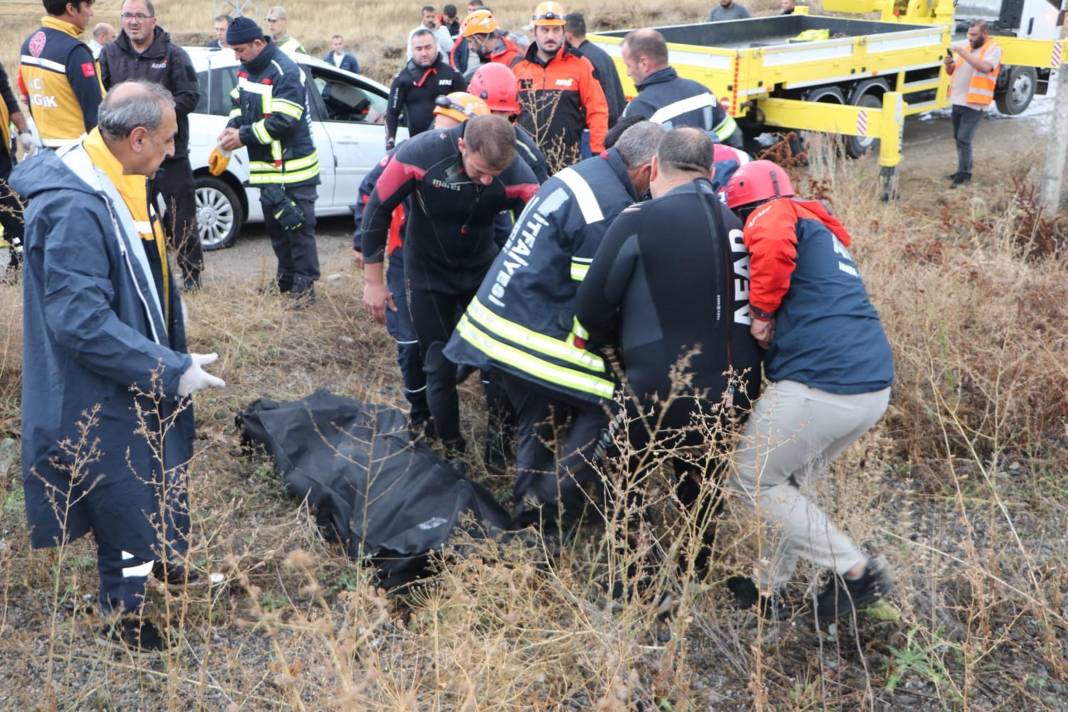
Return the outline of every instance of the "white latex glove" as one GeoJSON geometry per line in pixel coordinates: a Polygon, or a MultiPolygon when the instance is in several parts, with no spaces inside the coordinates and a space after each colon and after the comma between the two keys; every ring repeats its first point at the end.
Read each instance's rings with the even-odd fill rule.
{"type": "Polygon", "coordinates": [[[178,394],[183,397],[188,396],[195,392],[208,387],[214,387],[218,388],[225,387],[225,381],[204,371],[202,367],[213,363],[219,358],[215,352],[210,354],[190,354],[193,363],[180,378],[178,386],[178,394]]]}
{"type": "Polygon", "coordinates": [[[40,149],[41,145],[32,133],[20,133],[17,138],[19,146],[23,149],[25,156],[32,156],[40,149]]]}

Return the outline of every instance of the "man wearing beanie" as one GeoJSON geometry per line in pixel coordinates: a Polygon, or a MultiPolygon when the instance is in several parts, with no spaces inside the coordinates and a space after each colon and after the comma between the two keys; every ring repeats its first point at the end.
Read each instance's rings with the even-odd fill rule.
{"type": "Polygon", "coordinates": [[[247,146],[250,164],[249,184],[260,189],[266,224],[278,262],[277,287],[281,293],[291,293],[297,306],[306,306],[313,297],[313,283],[320,277],[315,235],[315,206],[319,176],[319,163],[307,116],[309,108],[304,76],[293,60],[276,46],[250,17],[237,17],[228,27],[226,40],[243,66],[238,74],[238,85],[232,93],[233,105],[228,124],[218,138],[219,148],[228,152],[247,146]]]}

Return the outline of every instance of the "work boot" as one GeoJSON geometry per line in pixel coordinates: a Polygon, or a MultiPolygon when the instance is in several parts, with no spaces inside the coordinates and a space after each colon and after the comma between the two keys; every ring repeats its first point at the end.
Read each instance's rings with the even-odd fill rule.
{"type": "Polygon", "coordinates": [[[183,290],[187,292],[192,292],[199,291],[202,287],[201,279],[199,274],[188,274],[183,277],[183,290]]]}
{"type": "Polygon", "coordinates": [[[740,609],[753,609],[758,615],[766,620],[775,621],[784,621],[789,619],[793,613],[792,607],[779,590],[768,597],[760,593],[755,583],[750,577],[742,576],[732,576],[727,580],[726,584],[732,596],[732,600],[735,606],[740,609]]]}
{"type": "Polygon", "coordinates": [[[466,452],[466,441],[462,436],[452,440],[447,440],[443,441],[444,455],[446,459],[457,461],[462,460],[466,452]]]}
{"type": "Polygon", "coordinates": [[[821,626],[831,623],[836,619],[864,609],[889,595],[892,589],[892,579],[885,561],[880,557],[870,557],[861,576],[855,580],[836,575],[831,578],[816,598],[816,617],[821,626]]]}
{"type": "Polygon", "coordinates": [[[951,188],[955,188],[959,186],[964,185],[971,182],[971,174],[958,173],[952,178],[951,188]]]}
{"type": "Polygon", "coordinates": [[[104,626],[99,633],[101,642],[128,653],[139,654],[152,654],[161,652],[168,647],[168,643],[155,624],[139,615],[122,615],[113,623],[104,626]]]}
{"type": "Polygon", "coordinates": [[[286,308],[299,311],[307,309],[314,305],[316,301],[316,297],[314,287],[309,286],[301,290],[292,289],[289,293],[290,300],[286,308]]]}
{"type": "Polygon", "coordinates": [[[202,577],[194,570],[177,563],[171,563],[165,564],[161,561],[155,561],[152,568],[152,575],[156,580],[170,588],[179,589],[198,586],[203,583],[202,577]]]}

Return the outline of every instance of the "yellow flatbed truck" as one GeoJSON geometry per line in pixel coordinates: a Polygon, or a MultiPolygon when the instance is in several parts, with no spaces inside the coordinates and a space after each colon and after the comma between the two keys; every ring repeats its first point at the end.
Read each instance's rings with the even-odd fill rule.
{"type": "MultiPolygon", "coordinates": [[[[877,142],[887,197],[893,190],[894,169],[901,161],[901,134],[905,117],[948,106],[949,77],[942,62],[952,43],[958,20],[938,21],[913,13],[914,22],[905,22],[903,13],[876,20],[799,14],[730,21],[656,27],[668,43],[671,64],[681,75],[700,82],[712,90],[749,137],[768,130],[795,129],[844,135],[846,151],[853,156],[863,155],[877,142]]],[[[1046,81],[1034,83],[1034,89],[1045,90],[1051,66],[1060,65],[1063,40],[994,37],[1003,47],[1003,65],[1031,67],[1046,81]]],[[[615,58],[627,96],[637,94],[622,65],[621,43],[628,30],[592,34],[589,38],[615,58]]],[[[828,0],[856,9],[856,0],[828,0]]],[[[1064,15],[1054,12],[1053,22],[1058,31],[1064,15]]],[[[908,0],[917,6],[925,0],[908,0]]]]}

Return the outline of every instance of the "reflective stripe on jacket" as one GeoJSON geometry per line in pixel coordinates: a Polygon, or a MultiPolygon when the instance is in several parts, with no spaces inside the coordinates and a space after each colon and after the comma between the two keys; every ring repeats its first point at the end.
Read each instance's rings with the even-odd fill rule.
{"type": "Polygon", "coordinates": [[[623,116],[638,115],[671,128],[693,127],[714,133],[720,142],[726,142],[738,128],[736,122],[722,107],[713,93],[697,81],[679,77],[674,67],[667,67],[650,75],[638,86],[639,94],[629,103],[624,111],[623,116]]]}
{"type": "Polygon", "coordinates": [[[447,346],[445,354],[452,361],[482,368],[498,368],[563,398],[580,403],[600,402],[613,396],[616,383],[601,356],[586,347],[587,331],[574,319],[574,300],[579,286],[604,235],[614,218],[636,199],[624,163],[615,149],[565,169],[548,180],[529,204],[490,269],[447,346]]]}
{"type": "Polygon", "coordinates": [[[305,74],[291,58],[271,43],[256,58],[242,67],[238,74],[238,83],[231,93],[232,105],[228,127],[239,129],[241,142],[248,148],[250,164],[249,184],[254,185],[278,184],[287,186],[319,184],[319,161],[312,136],[305,74]]]}
{"type": "Polygon", "coordinates": [[[89,48],[79,39],[80,29],[71,24],[46,15],[42,20],[42,26],[22,43],[19,77],[20,90],[26,98],[33,118],[44,146],[55,148],[76,140],[96,126],[98,109],[103,93],[95,61],[89,48]]]}

